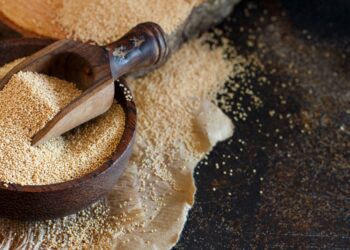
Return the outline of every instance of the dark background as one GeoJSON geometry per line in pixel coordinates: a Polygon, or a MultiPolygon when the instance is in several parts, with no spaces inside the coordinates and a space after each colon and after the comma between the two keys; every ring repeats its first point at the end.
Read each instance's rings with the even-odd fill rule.
{"type": "MultiPolygon", "coordinates": [[[[175,249],[350,249],[350,1],[335,1],[285,0],[283,1],[242,1],[228,18],[216,28],[223,31],[223,36],[229,38],[240,54],[246,55],[257,54],[264,66],[264,70],[246,69],[257,74],[248,77],[255,93],[263,100],[263,107],[249,112],[246,121],[235,121],[236,131],[232,139],[219,144],[211,154],[196,169],[195,177],[198,189],[195,206],[191,211],[181,239],[175,249]],[[258,79],[264,75],[271,83],[260,86],[258,79]],[[274,111],[274,116],[270,115],[269,111],[274,111]]],[[[232,102],[233,110],[237,109],[237,102],[243,103],[243,107],[249,107],[249,102],[246,94],[238,90],[232,102]]],[[[244,85],[248,79],[234,79],[234,81],[244,85]]],[[[233,82],[228,82],[226,88],[231,88],[233,82]]],[[[235,117],[229,111],[228,116],[235,117]]]]}
{"type": "MultiPolygon", "coordinates": [[[[263,70],[248,64],[244,74],[231,79],[226,84],[227,91],[235,94],[233,98],[228,95],[221,96],[233,109],[248,115],[244,121],[231,111],[226,112],[235,122],[235,135],[230,139],[218,145],[209,156],[198,165],[194,174],[198,189],[195,206],[191,211],[180,241],[175,249],[350,249],[350,0],[284,0],[242,1],[225,21],[211,31],[217,35],[214,44],[220,45],[222,38],[228,38],[240,55],[258,57],[263,65],[263,70]],[[247,88],[251,89],[262,102],[263,106],[254,108],[251,96],[246,93],[247,88]],[[238,83],[240,88],[233,87],[238,83]]],[[[17,33],[0,24],[0,39],[20,37],[17,33]]]]}

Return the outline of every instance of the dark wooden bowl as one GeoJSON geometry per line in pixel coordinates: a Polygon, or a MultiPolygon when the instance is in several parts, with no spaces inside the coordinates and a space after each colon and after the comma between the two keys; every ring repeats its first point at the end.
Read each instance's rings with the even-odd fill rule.
{"type": "MultiPolygon", "coordinates": [[[[127,101],[123,93],[123,89],[119,86],[119,82],[125,84],[124,79],[120,79],[115,85],[116,91],[115,98],[123,108],[126,116],[126,125],[125,130],[120,142],[115,150],[109,158],[97,169],[91,173],[74,180],[56,184],[44,185],[31,185],[24,186],[11,184],[6,187],[3,182],[0,182],[0,216],[24,220],[40,220],[60,217],[74,213],[86,207],[95,202],[110,192],[125,168],[131,154],[134,141],[136,124],[136,109],[133,101],[127,101]]],[[[28,56],[53,42],[53,40],[32,38],[26,39],[13,39],[0,42],[0,66],[20,57],[28,56]]]]}

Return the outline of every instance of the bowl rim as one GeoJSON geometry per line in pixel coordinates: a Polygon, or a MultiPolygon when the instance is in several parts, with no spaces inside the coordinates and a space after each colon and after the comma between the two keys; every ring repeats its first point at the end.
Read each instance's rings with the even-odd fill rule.
{"type": "MultiPolygon", "coordinates": [[[[134,98],[126,98],[123,91],[116,91],[125,89],[129,90],[126,80],[123,77],[114,82],[116,90],[114,99],[122,106],[125,116],[125,125],[123,134],[118,144],[111,155],[104,161],[102,165],[98,167],[93,171],[78,178],[58,183],[42,185],[23,185],[4,182],[0,180],[0,190],[27,193],[46,193],[59,191],[76,187],[82,185],[99,176],[107,173],[110,168],[118,166],[117,162],[131,149],[136,132],[136,127],[137,117],[136,106],[134,102],[134,98]]],[[[0,42],[0,51],[4,49],[11,49],[11,47],[15,48],[17,46],[25,46],[29,44],[33,45],[42,46],[48,45],[56,40],[51,39],[35,38],[13,38],[11,39],[5,39],[0,42]]],[[[5,62],[0,64],[0,67],[9,62],[5,62]]]]}

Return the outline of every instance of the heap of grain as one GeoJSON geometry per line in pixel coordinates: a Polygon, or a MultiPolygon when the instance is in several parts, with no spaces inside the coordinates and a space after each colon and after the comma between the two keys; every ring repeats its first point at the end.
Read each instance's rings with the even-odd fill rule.
{"type": "Polygon", "coordinates": [[[57,24],[61,27],[67,36],[84,41],[94,41],[100,44],[111,42],[125,33],[136,24],[147,21],[152,21],[160,24],[167,34],[171,34],[189,15],[192,9],[197,5],[203,2],[203,0],[196,0],[176,1],[151,0],[147,1],[147,6],[137,1],[127,1],[105,0],[101,1],[91,0],[85,0],[83,5],[80,1],[63,0],[62,7],[58,11],[55,20],[57,24]],[[76,14],[79,9],[79,15],[76,14]]]}
{"type": "Polygon", "coordinates": [[[232,9],[240,0],[178,0],[174,1],[154,0],[141,1],[129,0],[34,0],[29,1],[17,0],[0,0],[0,14],[17,27],[21,29],[38,35],[57,39],[70,38],[74,38],[82,41],[95,42],[99,44],[106,44],[117,38],[139,23],[152,21],[158,23],[164,28],[169,41],[169,46],[172,50],[176,50],[186,41],[204,31],[230,14],[232,9]],[[31,13],[29,19],[27,13],[31,13]]]}
{"type": "MultiPolygon", "coordinates": [[[[19,72],[12,77],[0,94],[0,148],[0,181],[7,183],[12,183],[24,185],[37,185],[57,183],[80,177],[91,172],[101,165],[111,154],[118,144],[124,130],[125,116],[121,106],[115,102],[107,113],[69,133],[51,140],[37,147],[31,146],[31,137],[44,126],[61,109],[81,93],[74,84],[60,79],[32,72],[19,72]]],[[[7,65],[2,69],[8,68],[12,65],[7,65]]],[[[5,73],[3,69],[0,73],[5,73]]]]}

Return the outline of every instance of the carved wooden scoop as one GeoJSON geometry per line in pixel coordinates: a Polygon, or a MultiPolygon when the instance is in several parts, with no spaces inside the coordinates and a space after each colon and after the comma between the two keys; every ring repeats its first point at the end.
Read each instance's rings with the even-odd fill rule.
{"type": "Polygon", "coordinates": [[[164,32],[158,24],[148,22],[140,24],[132,29],[120,39],[104,47],[80,43],[72,40],[64,40],[58,41],[27,58],[11,70],[0,82],[0,91],[7,83],[12,75],[20,71],[33,71],[50,75],[76,83],[78,88],[84,91],[82,94],[61,110],[45,126],[32,137],[32,145],[38,145],[49,139],[60,135],[106,112],[111,106],[113,102],[114,92],[114,80],[125,74],[140,70],[147,70],[148,68],[155,67],[163,63],[167,59],[168,50],[164,32]]]}

